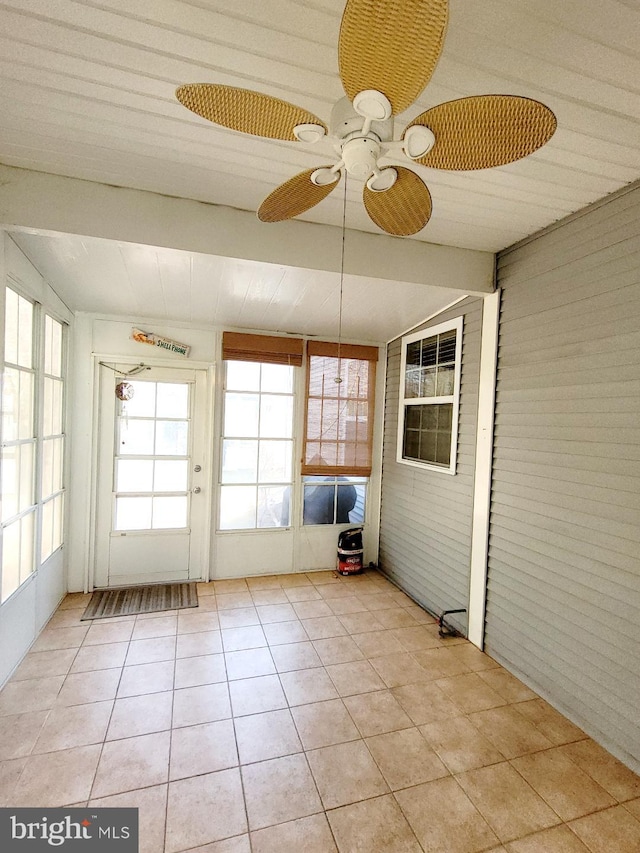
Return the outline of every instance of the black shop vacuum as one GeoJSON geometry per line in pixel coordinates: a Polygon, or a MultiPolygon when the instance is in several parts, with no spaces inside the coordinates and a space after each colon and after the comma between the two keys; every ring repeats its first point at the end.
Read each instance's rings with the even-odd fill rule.
{"type": "Polygon", "coordinates": [[[351,528],[340,533],[338,538],[337,561],[337,572],[342,575],[349,575],[356,574],[362,571],[363,565],[363,551],[362,528],[351,528]]]}

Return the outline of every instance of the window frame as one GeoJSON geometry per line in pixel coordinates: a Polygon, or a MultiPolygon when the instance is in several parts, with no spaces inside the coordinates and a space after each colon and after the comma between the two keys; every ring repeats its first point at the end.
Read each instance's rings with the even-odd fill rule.
{"type": "Polygon", "coordinates": [[[397,463],[425,470],[431,470],[452,475],[456,475],[461,379],[463,328],[464,317],[460,316],[451,320],[427,327],[401,338],[401,355],[396,459],[397,463]],[[429,397],[405,397],[407,357],[408,346],[414,342],[428,339],[452,330],[456,331],[456,351],[454,363],[454,385],[453,394],[429,397]],[[450,461],[447,465],[407,458],[403,455],[405,432],[405,423],[408,407],[414,405],[440,405],[453,403],[452,417],[450,461]]]}

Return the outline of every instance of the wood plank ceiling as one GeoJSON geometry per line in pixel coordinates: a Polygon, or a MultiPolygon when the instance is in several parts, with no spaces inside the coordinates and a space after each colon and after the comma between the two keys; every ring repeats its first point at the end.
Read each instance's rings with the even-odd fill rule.
{"type": "MultiPolygon", "coordinates": [[[[256,139],[220,129],[185,110],[172,95],[182,82],[218,82],[254,89],[292,101],[328,119],[332,104],[343,95],[337,68],[337,40],[343,0],[94,0],[2,0],[0,7],[0,163],[253,210],[275,186],[300,170],[328,162],[309,146],[256,139]]],[[[434,210],[431,222],[413,240],[496,251],[640,177],[640,11],[636,0],[482,0],[451,0],[450,24],[444,50],[432,80],[420,98],[396,123],[396,136],[416,114],[442,101],[473,94],[506,93],[535,97],[553,108],[560,126],[550,143],[531,157],[506,167],[471,173],[443,172],[417,167],[432,191],[434,210]]],[[[311,222],[341,223],[342,201],[339,190],[303,217],[311,222]]],[[[375,232],[360,203],[360,188],[351,181],[347,202],[347,226],[375,232]]]]}

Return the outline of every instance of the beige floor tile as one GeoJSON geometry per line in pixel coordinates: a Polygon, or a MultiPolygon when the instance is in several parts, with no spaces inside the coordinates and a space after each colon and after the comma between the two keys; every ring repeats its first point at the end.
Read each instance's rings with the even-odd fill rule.
{"type": "MultiPolygon", "coordinates": [[[[490,669],[499,668],[500,666],[496,661],[487,654],[481,651],[475,646],[469,642],[451,646],[451,649],[456,657],[458,658],[472,671],[478,672],[490,669]]],[[[446,640],[441,641],[446,643],[446,640]]]]}
{"type": "Polygon", "coordinates": [[[59,609],[62,610],[80,608],[86,608],[89,603],[93,593],[82,593],[78,592],[76,593],[68,593],[60,604],[59,609]]]}
{"type": "Polygon", "coordinates": [[[269,675],[236,681],[229,683],[233,715],[242,716],[287,708],[287,702],[278,675],[269,675]]]}
{"type": "Polygon", "coordinates": [[[83,645],[87,646],[90,645],[109,644],[119,642],[126,642],[131,639],[135,624],[135,621],[124,621],[113,623],[94,622],[89,629],[84,640],[83,645]]]}
{"type": "Polygon", "coordinates": [[[58,695],[56,704],[65,706],[86,704],[96,702],[111,700],[115,698],[121,674],[120,668],[87,672],[81,672],[68,675],[58,695]]]}
{"type": "Polygon", "coordinates": [[[390,691],[385,690],[348,697],[343,700],[352,718],[355,722],[362,736],[367,737],[412,727],[412,722],[390,691]]]}
{"type": "Polygon", "coordinates": [[[215,595],[215,587],[213,581],[204,581],[202,582],[197,582],[196,586],[197,590],[198,598],[203,597],[215,595]]]}
{"type": "Polygon", "coordinates": [[[38,739],[33,748],[33,754],[38,754],[104,742],[105,736],[113,707],[113,701],[108,701],[68,707],[60,706],[52,710],[40,732],[38,739]]]}
{"type": "Polygon", "coordinates": [[[251,842],[254,853],[303,853],[338,853],[325,815],[318,814],[255,831],[251,835],[251,842]]]}
{"type": "Polygon", "coordinates": [[[65,806],[88,800],[91,787],[102,748],[101,745],[91,745],[32,756],[27,759],[23,772],[14,789],[12,806],[45,808],[65,806]]]}
{"type": "Polygon", "coordinates": [[[231,579],[216,580],[212,581],[214,589],[216,595],[249,591],[248,590],[247,581],[243,578],[237,578],[231,579]]]}
{"type": "Polygon", "coordinates": [[[283,589],[287,589],[303,587],[308,588],[312,586],[311,582],[305,573],[287,573],[279,576],[280,584],[283,589]]]}
{"type": "Polygon", "coordinates": [[[104,808],[137,808],[139,812],[139,853],[156,853],[163,849],[164,843],[167,790],[168,786],[164,784],[97,799],[92,799],[88,805],[104,808]]]}
{"type": "Polygon", "coordinates": [[[442,646],[442,641],[435,637],[432,632],[422,625],[414,625],[416,626],[403,627],[390,630],[393,635],[400,643],[403,648],[413,652],[436,648],[442,646]]]}
{"type": "MultiPolygon", "coordinates": [[[[414,655],[429,675],[431,680],[470,673],[471,671],[465,661],[461,659],[455,654],[454,647],[449,647],[439,646],[437,647],[415,652],[414,655]]],[[[424,628],[425,632],[429,634],[428,629],[424,628]]]]}
{"type": "Polygon", "coordinates": [[[238,765],[238,757],[233,721],[228,719],[192,726],[174,729],[171,733],[171,752],[169,776],[171,781],[230,768],[238,765]]]}
{"type": "Polygon", "coordinates": [[[165,692],[127,698],[117,699],[115,703],[107,734],[107,741],[123,738],[127,738],[171,729],[172,699],[174,694],[170,691],[165,692]]]}
{"type": "Polygon", "coordinates": [[[0,724],[0,762],[4,762],[29,755],[40,734],[49,712],[45,710],[2,717],[0,724]]]}
{"type": "Polygon", "coordinates": [[[566,755],[602,787],[620,802],[640,797],[640,777],[634,773],[599,745],[589,738],[563,747],[561,751],[566,755]]]}
{"type": "Polygon", "coordinates": [[[268,647],[229,652],[225,652],[225,661],[228,680],[236,680],[274,674],[276,670],[271,653],[268,647]]]}
{"type": "Polygon", "coordinates": [[[136,621],[131,638],[135,640],[175,635],[177,632],[177,626],[178,618],[176,614],[169,616],[158,616],[154,618],[145,619],[136,621]]]}
{"type": "Polygon", "coordinates": [[[313,668],[311,669],[294,671],[280,674],[280,680],[290,706],[294,706],[338,698],[338,694],[325,668],[313,668]]]}
{"type": "Polygon", "coordinates": [[[636,820],[622,805],[586,816],[571,823],[570,828],[574,831],[593,853],[636,853],[640,848],[640,821],[636,820]]]}
{"type": "Polygon", "coordinates": [[[284,589],[280,588],[273,588],[275,589],[252,590],[251,595],[253,603],[256,607],[270,605],[289,604],[290,601],[284,589]]]}
{"type": "Polygon", "coordinates": [[[601,787],[565,755],[561,752],[561,748],[555,748],[547,751],[524,756],[513,760],[512,764],[528,782],[566,822],[614,804],[615,800],[601,787]]]}
{"type": "Polygon", "coordinates": [[[449,775],[449,772],[417,728],[411,728],[367,738],[367,745],[384,777],[392,790],[396,790],[424,783],[449,775]]]}
{"type": "Polygon", "coordinates": [[[389,594],[385,592],[369,593],[360,593],[356,586],[356,593],[365,608],[373,612],[385,609],[393,609],[397,607],[397,604],[389,594]]]}
{"type": "Polygon", "coordinates": [[[635,799],[631,801],[626,801],[624,804],[625,808],[637,819],[640,820],[640,799],[635,799]]]}
{"type": "Polygon", "coordinates": [[[315,648],[324,665],[341,663],[358,660],[362,660],[364,656],[351,637],[346,636],[315,640],[314,643],[315,648]]]}
{"type": "Polygon", "coordinates": [[[293,603],[292,606],[298,618],[302,620],[323,617],[328,617],[334,615],[328,605],[324,600],[307,600],[293,603]]]}
{"type": "Polygon", "coordinates": [[[360,612],[368,612],[368,608],[364,604],[359,597],[352,595],[349,595],[338,598],[330,599],[326,600],[332,612],[337,615],[354,614],[360,612]]]}
{"type": "Polygon", "coordinates": [[[264,625],[263,628],[267,641],[270,646],[289,644],[307,641],[309,638],[301,622],[296,619],[295,621],[290,621],[268,624],[264,625]]]}
{"type": "MultiPolygon", "coordinates": [[[[212,612],[218,610],[218,603],[216,595],[207,595],[199,598],[197,610],[192,612],[212,612]]],[[[176,611],[176,615],[178,615],[178,611],[176,611]]]]}
{"type": "Polygon", "coordinates": [[[174,676],[175,660],[170,660],[152,663],[129,666],[124,668],[116,696],[120,698],[167,691],[174,688],[174,676]]]}
{"type": "Polygon", "coordinates": [[[436,682],[447,696],[466,713],[483,710],[504,705],[506,701],[501,697],[480,678],[477,673],[471,673],[440,679],[436,682]]]}
{"type": "Polygon", "coordinates": [[[271,652],[276,668],[278,672],[286,672],[323,666],[318,656],[312,643],[308,641],[306,642],[279,645],[272,647],[271,652]]]}
{"type": "Polygon", "coordinates": [[[291,710],[299,735],[306,750],[336,744],[360,738],[359,733],[342,701],[338,699],[293,707],[291,710]]]}
{"type": "Polygon", "coordinates": [[[363,740],[333,745],[307,752],[307,757],[325,809],[331,809],[388,793],[389,788],[363,740]]]}
{"type": "Polygon", "coordinates": [[[260,622],[256,608],[252,606],[240,608],[220,611],[219,615],[220,619],[220,625],[221,629],[246,627],[258,625],[260,622]]]}
{"type": "Polygon", "coordinates": [[[184,853],[251,853],[251,847],[248,834],[245,834],[226,839],[195,848],[190,848],[184,853]]]}
{"type": "Polygon", "coordinates": [[[389,688],[399,687],[404,685],[422,682],[429,680],[429,676],[422,667],[415,656],[405,651],[399,654],[392,654],[371,658],[370,662],[389,688]]]}
{"type": "Polygon", "coordinates": [[[174,728],[196,725],[231,718],[231,709],[228,684],[224,683],[210,684],[175,690],[173,694],[173,715],[172,724],[174,728]]]}
{"type": "Polygon", "coordinates": [[[538,698],[515,704],[514,708],[533,724],[555,745],[564,744],[587,738],[586,734],[557,711],[543,699],[538,698]]]}
{"type": "Polygon", "coordinates": [[[326,669],[334,684],[340,696],[346,696],[385,689],[385,684],[367,660],[346,663],[329,665],[326,669]]]}
{"type": "MultiPolygon", "coordinates": [[[[370,611],[364,610],[360,612],[343,613],[338,617],[349,634],[353,634],[368,633],[374,631],[383,630],[385,627],[378,617],[381,611],[374,613],[370,611]]],[[[383,611],[387,613],[392,611],[383,611]]]]}
{"type": "Polygon", "coordinates": [[[0,761],[0,807],[16,806],[14,790],[26,765],[28,759],[24,757],[16,759],[0,761]]]}
{"type": "Polygon", "coordinates": [[[285,709],[258,714],[235,718],[235,726],[240,762],[246,764],[284,756],[302,751],[302,744],[299,737],[290,711],[285,709]]]}
{"type": "Polygon", "coordinates": [[[222,629],[222,641],[225,652],[246,650],[256,648],[265,647],[268,645],[264,631],[261,626],[245,626],[247,627],[229,628],[222,629]]]}
{"type": "Polygon", "coordinates": [[[32,652],[26,655],[19,667],[12,677],[11,681],[18,681],[37,678],[67,675],[78,653],[76,649],[61,649],[52,651],[38,652],[32,652]]]}
{"type": "Polygon", "coordinates": [[[453,717],[461,715],[462,711],[446,697],[442,690],[435,684],[430,681],[393,688],[391,692],[409,716],[415,725],[421,725],[442,720],[447,720],[453,717]]]}
{"type": "Polygon", "coordinates": [[[449,777],[397,792],[395,795],[409,823],[426,853],[478,853],[499,844],[498,839],[473,804],[453,778],[449,777]]]}
{"type": "Polygon", "coordinates": [[[284,590],[287,600],[291,603],[314,600],[320,600],[321,596],[313,585],[309,584],[304,586],[288,588],[284,590]]]}
{"type": "Polygon", "coordinates": [[[316,640],[334,637],[345,636],[347,632],[343,625],[336,616],[327,616],[318,618],[302,619],[301,622],[308,636],[312,640],[316,640]]]}
{"type": "Polygon", "coordinates": [[[170,744],[170,732],[166,731],[105,743],[99,763],[91,794],[92,798],[98,798],[146,787],[166,783],[168,779],[170,744]]]}
{"type": "Polygon", "coordinates": [[[391,629],[396,628],[415,626],[417,622],[413,615],[409,611],[402,607],[395,608],[376,611],[376,615],[383,627],[391,629]]]}
{"type": "Polygon", "coordinates": [[[133,665],[156,662],[175,659],[176,653],[176,636],[137,640],[130,643],[128,653],[125,661],[126,665],[133,665]]]}
{"type": "Polygon", "coordinates": [[[349,588],[343,583],[336,584],[323,584],[316,587],[322,599],[326,601],[349,597],[353,594],[353,588],[349,588]]]}
{"type": "Polygon", "coordinates": [[[247,587],[242,591],[224,593],[218,594],[216,598],[217,606],[220,611],[225,610],[231,610],[250,607],[254,607],[254,601],[247,587]]]}
{"type": "Polygon", "coordinates": [[[177,659],[175,665],[175,688],[178,689],[226,681],[226,672],[223,654],[212,654],[177,659]]]}
{"type": "Polygon", "coordinates": [[[71,648],[79,648],[86,636],[89,629],[88,624],[81,627],[57,628],[45,628],[31,648],[31,652],[38,652],[71,648]]]}
{"type": "Polygon", "coordinates": [[[396,631],[391,631],[384,629],[371,632],[360,633],[353,636],[354,641],[363,653],[365,657],[369,658],[381,656],[389,654],[402,653],[406,651],[405,647],[395,635],[396,631]]]}
{"type": "Polygon", "coordinates": [[[176,649],[176,658],[182,658],[220,653],[223,651],[221,631],[210,631],[191,634],[186,634],[178,635],[176,649]]]}
{"type": "Polygon", "coordinates": [[[509,703],[521,702],[538,698],[536,694],[522,682],[514,676],[502,668],[494,668],[485,670],[478,673],[485,682],[509,703]]]}
{"type": "Polygon", "coordinates": [[[297,754],[248,765],[242,766],[242,775],[250,829],[255,830],[307,816],[322,811],[322,806],[304,754],[297,754]]]}
{"type": "Polygon", "coordinates": [[[252,592],[258,590],[276,589],[281,587],[281,581],[284,576],[274,575],[263,575],[265,576],[253,577],[247,577],[247,585],[252,592]]]}
{"type": "Polygon", "coordinates": [[[336,584],[341,583],[341,579],[335,570],[319,570],[317,571],[311,571],[306,573],[306,576],[310,582],[314,584],[314,586],[319,586],[327,584],[336,584]]]}
{"type": "Polygon", "coordinates": [[[264,625],[295,620],[297,616],[296,612],[291,604],[287,602],[288,603],[270,604],[256,607],[260,623],[264,625]]]}
{"type": "Polygon", "coordinates": [[[340,853],[352,853],[368,851],[378,853],[420,853],[421,849],[412,830],[392,795],[388,795],[346,806],[329,812],[327,816],[337,842],[340,853]]]}
{"type": "MultiPolygon", "coordinates": [[[[178,634],[198,633],[217,630],[221,627],[222,623],[221,619],[217,611],[209,612],[199,612],[192,610],[181,610],[178,615],[178,634]]],[[[237,612],[235,611],[223,611],[227,613],[237,612]]],[[[227,624],[222,627],[231,627],[227,624]]]]}
{"type": "Polygon", "coordinates": [[[217,772],[176,781],[169,784],[165,852],[176,853],[223,839],[239,835],[248,831],[240,775],[237,767],[217,772]]]}
{"type": "Polygon", "coordinates": [[[469,771],[456,776],[458,782],[492,829],[502,842],[507,842],[561,823],[559,817],[507,762],[469,771]]]}
{"type": "Polygon", "coordinates": [[[40,710],[46,710],[53,707],[64,681],[64,676],[52,676],[41,678],[32,679],[25,681],[11,681],[6,684],[0,693],[0,717],[22,714],[40,710]]]}
{"type": "Polygon", "coordinates": [[[470,714],[469,717],[474,726],[494,744],[506,758],[510,759],[533,752],[540,751],[549,748],[553,745],[534,725],[527,720],[512,706],[508,705],[470,714]]]}
{"type": "Polygon", "coordinates": [[[509,853],[589,853],[588,849],[566,825],[561,825],[531,835],[525,838],[509,843],[506,848],[509,853]]]}
{"type": "Polygon", "coordinates": [[[124,665],[129,645],[128,641],[119,643],[107,644],[96,646],[83,646],[76,653],[69,671],[71,673],[87,672],[104,669],[119,668],[124,665]]]}
{"type": "Polygon", "coordinates": [[[452,773],[458,773],[504,761],[504,755],[486,738],[477,729],[466,716],[442,720],[419,727],[421,732],[452,773]]]}

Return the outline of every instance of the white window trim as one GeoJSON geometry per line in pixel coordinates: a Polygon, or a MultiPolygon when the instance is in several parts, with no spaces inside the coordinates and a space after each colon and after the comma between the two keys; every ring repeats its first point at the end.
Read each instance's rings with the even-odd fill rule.
{"type": "Polygon", "coordinates": [[[427,327],[401,339],[401,358],[396,461],[401,464],[425,470],[431,470],[452,475],[456,473],[461,378],[463,315],[450,321],[427,327]],[[453,395],[444,397],[412,398],[405,398],[406,351],[410,343],[437,335],[456,329],[456,352],[454,372],[454,388],[453,395]],[[406,459],[403,455],[405,412],[407,405],[439,404],[453,402],[450,464],[446,466],[406,459]]]}

